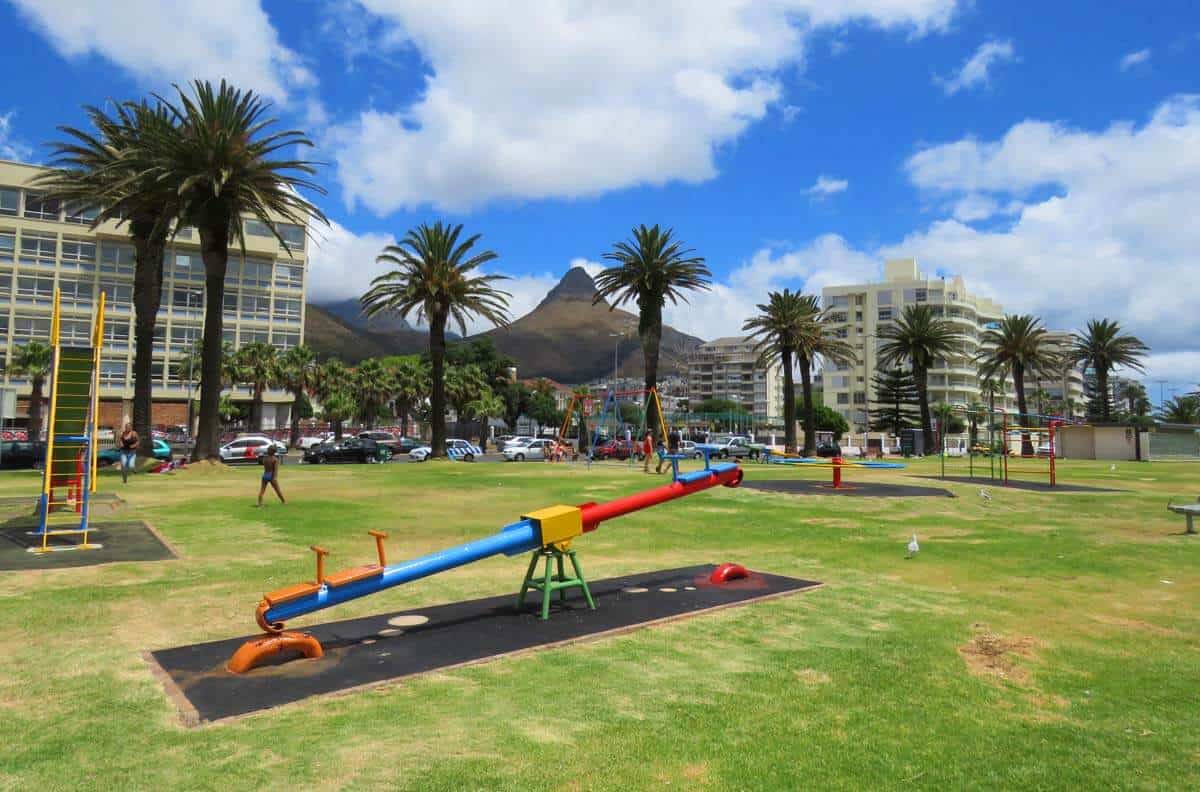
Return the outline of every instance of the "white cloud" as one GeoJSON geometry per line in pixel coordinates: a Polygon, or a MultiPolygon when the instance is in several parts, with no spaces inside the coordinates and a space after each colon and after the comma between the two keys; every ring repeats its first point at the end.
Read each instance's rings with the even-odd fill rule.
{"type": "Polygon", "coordinates": [[[329,228],[314,228],[316,239],[310,242],[308,254],[307,300],[320,303],[359,297],[369,288],[371,280],[389,269],[385,265],[377,264],[376,259],[385,247],[396,242],[394,235],[378,232],[356,234],[335,221],[331,221],[329,228]]]}
{"type": "Polygon", "coordinates": [[[1135,66],[1148,61],[1151,56],[1151,50],[1147,48],[1125,54],[1119,61],[1119,67],[1121,71],[1129,70],[1135,66]]]}
{"type": "Polygon", "coordinates": [[[915,255],[929,268],[963,274],[969,288],[1000,300],[1007,310],[1038,313],[1053,326],[1078,330],[1090,318],[1105,316],[1117,320],[1152,346],[1157,355],[1195,351],[1200,333],[1200,313],[1195,310],[1195,295],[1200,292],[1200,270],[1194,256],[1200,245],[1200,226],[1193,221],[1200,213],[1200,96],[1177,96],[1163,103],[1143,125],[1119,121],[1100,131],[1077,130],[1058,123],[1030,120],[1015,125],[1000,140],[989,142],[970,138],[926,148],[905,163],[911,181],[929,195],[952,200],[991,200],[995,206],[1014,206],[1012,222],[981,230],[965,224],[966,217],[942,219],[877,252],[881,256],[915,255]]]}
{"type": "Polygon", "coordinates": [[[422,95],[407,107],[367,110],[329,135],[347,201],[362,203],[380,214],[428,204],[454,211],[500,198],[582,197],[632,185],[706,181],[716,175],[716,151],[736,139],[780,100],[779,70],[803,62],[805,42],[813,29],[836,29],[854,21],[905,29],[916,36],[947,25],[957,0],[780,0],[767,4],[743,0],[570,5],[559,0],[493,6],[462,0],[432,4],[415,0],[362,0],[363,7],[419,50],[430,70],[422,95]]]}
{"type": "Polygon", "coordinates": [[[33,156],[33,148],[17,137],[13,130],[12,120],[16,111],[0,114],[0,159],[4,159],[22,162],[29,162],[33,156]]]}
{"type": "Polygon", "coordinates": [[[138,79],[158,87],[172,81],[183,82],[196,78],[216,80],[227,78],[240,87],[252,89],[274,99],[284,100],[293,90],[311,88],[316,80],[296,53],[284,46],[258,0],[178,0],[164,5],[160,0],[12,0],[26,18],[46,36],[54,47],[65,58],[96,54],[120,66],[138,79]]]}
{"type": "Polygon", "coordinates": [[[948,78],[935,77],[935,83],[940,84],[947,95],[953,95],[961,91],[978,86],[987,86],[989,79],[989,73],[992,67],[997,64],[1017,60],[1011,40],[993,40],[984,42],[961,66],[953,76],[948,78]]]}
{"type": "Polygon", "coordinates": [[[838,193],[845,192],[848,188],[848,180],[834,178],[821,174],[816,181],[806,192],[810,195],[819,200],[827,198],[838,193]]]}

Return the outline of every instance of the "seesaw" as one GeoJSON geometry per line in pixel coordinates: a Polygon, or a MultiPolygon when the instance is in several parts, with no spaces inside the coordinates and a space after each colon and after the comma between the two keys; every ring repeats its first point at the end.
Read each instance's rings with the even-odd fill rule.
{"type": "MultiPolygon", "coordinates": [[[[491,536],[397,564],[387,564],[384,542],[388,535],[374,530],[367,533],[375,539],[378,562],[326,574],[323,562],[330,552],[318,546],[309,547],[316,554],[316,580],[297,584],[265,594],[256,609],[255,620],[265,633],[242,644],[225,666],[232,673],[245,673],[267,658],[283,652],[297,652],[308,658],[321,658],[325,650],[312,634],[284,630],[286,621],[500,554],[511,557],[528,551],[532,553],[516,605],[522,609],[529,589],[542,592],[541,619],[548,619],[551,595],[559,591],[560,599],[568,588],[580,588],[590,609],[596,607],[571,543],[575,538],[595,530],[602,522],[721,485],[735,487],[743,480],[743,470],[735,463],[710,464],[708,458],[704,469],[680,474],[673,458],[673,480],[669,484],[602,503],[586,503],[578,506],[556,505],[533,511],[491,536]],[[545,562],[545,574],[535,575],[539,559],[545,562]],[[569,559],[575,574],[565,574],[564,559],[569,559]]],[[[710,582],[721,583],[747,576],[748,572],[737,564],[725,564],[713,571],[710,582]]]]}

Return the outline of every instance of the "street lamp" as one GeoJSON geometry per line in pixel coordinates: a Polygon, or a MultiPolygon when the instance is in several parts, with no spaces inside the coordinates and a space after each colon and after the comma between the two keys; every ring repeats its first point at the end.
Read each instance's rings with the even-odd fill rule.
{"type": "Polygon", "coordinates": [[[618,352],[620,340],[624,337],[624,332],[620,333],[610,333],[609,336],[615,339],[614,344],[614,366],[613,383],[611,389],[615,395],[617,389],[618,367],[618,352]]]}

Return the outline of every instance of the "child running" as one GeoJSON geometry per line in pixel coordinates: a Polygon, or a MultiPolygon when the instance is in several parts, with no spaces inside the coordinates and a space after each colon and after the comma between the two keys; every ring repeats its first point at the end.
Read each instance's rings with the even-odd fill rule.
{"type": "Polygon", "coordinates": [[[264,468],[261,479],[261,486],[258,495],[257,506],[261,507],[263,503],[263,496],[269,484],[273,488],[281,503],[287,503],[278,484],[278,473],[280,461],[276,454],[276,447],[272,445],[265,456],[261,457],[260,461],[264,468]]]}

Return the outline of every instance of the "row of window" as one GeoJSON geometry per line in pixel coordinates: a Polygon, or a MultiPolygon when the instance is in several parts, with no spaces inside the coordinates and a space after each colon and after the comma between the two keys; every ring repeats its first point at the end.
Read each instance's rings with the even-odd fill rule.
{"type": "MultiPolygon", "coordinates": [[[[47,317],[17,315],[12,318],[11,333],[8,315],[0,315],[0,343],[10,342],[18,346],[30,340],[49,341],[51,320],[47,317]]],[[[223,330],[224,339],[237,347],[251,343],[269,343],[284,351],[300,344],[300,333],[286,331],[243,328],[239,330],[223,330]]],[[[87,320],[63,318],[60,323],[60,337],[62,344],[70,346],[88,346],[91,341],[91,322],[87,320]]],[[[185,352],[197,345],[203,335],[199,326],[172,326],[169,330],[171,352],[185,352]]],[[[117,348],[130,345],[132,327],[127,323],[105,323],[104,346],[117,348]]],[[[168,328],[160,325],[155,328],[154,351],[161,352],[167,348],[168,328]]]]}
{"type": "MultiPolygon", "coordinates": [[[[95,220],[99,213],[98,208],[81,204],[65,203],[59,200],[45,197],[42,193],[10,187],[0,186],[0,216],[8,216],[89,225],[95,220]]],[[[290,250],[304,250],[306,233],[303,226],[287,223],[277,223],[276,228],[290,250]]],[[[265,223],[256,219],[245,219],[244,230],[247,235],[271,238],[276,236],[265,223]]],[[[184,226],[175,236],[190,239],[193,235],[193,229],[184,226]]]]}

